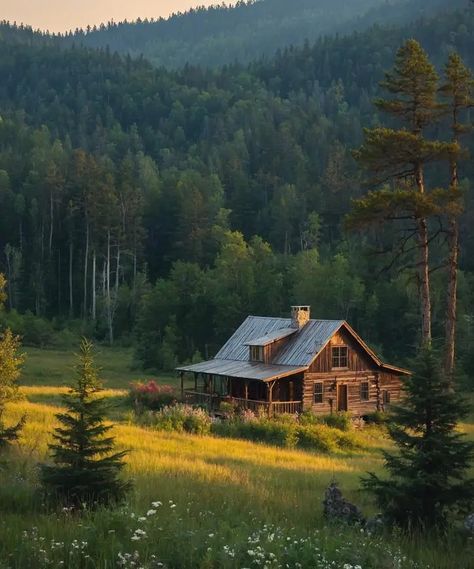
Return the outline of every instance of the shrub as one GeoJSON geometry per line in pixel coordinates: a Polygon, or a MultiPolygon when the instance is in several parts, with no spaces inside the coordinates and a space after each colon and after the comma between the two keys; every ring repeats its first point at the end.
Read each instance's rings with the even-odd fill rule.
{"type": "Polygon", "coordinates": [[[159,410],[176,402],[177,396],[175,389],[169,385],[159,385],[153,380],[146,382],[136,382],[131,385],[129,394],[129,398],[134,406],[137,413],[141,413],[144,409],[151,410],[159,410]]]}
{"type": "Polygon", "coordinates": [[[292,448],[296,446],[297,442],[297,424],[293,418],[285,419],[281,417],[271,419],[267,417],[259,417],[250,411],[246,411],[233,418],[215,423],[212,428],[212,432],[219,436],[238,438],[280,446],[292,448]]]}
{"type": "Polygon", "coordinates": [[[349,431],[352,426],[352,421],[350,413],[344,412],[335,413],[323,416],[322,420],[327,426],[344,431],[349,431]]]}
{"type": "Polygon", "coordinates": [[[312,450],[322,452],[334,452],[337,448],[337,438],[333,429],[324,425],[314,425],[310,426],[303,426],[298,429],[298,446],[304,449],[312,450]]]}
{"type": "Polygon", "coordinates": [[[300,424],[304,426],[325,424],[330,427],[338,429],[342,431],[349,431],[352,426],[352,421],[350,413],[345,412],[341,412],[324,415],[317,415],[311,411],[305,411],[300,415],[299,420],[300,424]]]}
{"type": "Polygon", "coordinates": [[[371,424],[382,425],[386,423],[387,421],[387,414],[384,413],[380,411],[375,411],[364,416],[364,419],[367,424],[371,424]]]}
{"type": "Polygon", "coordinates": [[[194,408],[188,405],[180,404],[166,406],[155,412],[150,411],[146,413],[140,418],[140,423],[160,430],[182,432],[203,435],[209,434],[211,429],[211,419],[209,415],[205,410],[198,408],[194,408]]]}

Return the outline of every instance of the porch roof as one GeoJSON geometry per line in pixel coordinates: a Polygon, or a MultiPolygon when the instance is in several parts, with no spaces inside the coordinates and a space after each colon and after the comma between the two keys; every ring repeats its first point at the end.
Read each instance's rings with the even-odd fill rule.
{"type": "Polygon", "coordinates": [[[297,373],[306,371],[309,366],[297,366],[277,365],[254,362],[245,362],[232,360],[215,359],[187,366],[182,366],[177,368],[178,371],[210,374],[214,375],[263,381],[269,381],[293,375],[297,373]]]}

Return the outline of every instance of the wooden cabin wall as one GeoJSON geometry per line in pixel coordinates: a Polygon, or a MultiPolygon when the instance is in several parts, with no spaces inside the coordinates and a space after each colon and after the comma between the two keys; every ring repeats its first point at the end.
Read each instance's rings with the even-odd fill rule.
{"type": "Polygon", "coordinates": [[[403,398],[403,382],[400,376],[393,373],[385,372],[381,372],[380,375],[381,408],[383,406],[382,394],[386,389],[390,394],[390,402],[391,404],[400,402],[403,398]]]}
{"type": "Polygon", "coordinates": [[[332,372],[332,347],[344,345],[348,347],[349,370],[357,372],[371,370],[376,371],[377,367],[362,348],[346,330],[342,329],[336,333],[328,344],[314,361],[310,367],[309,372],[313,373],[324,372],[332,372]]]}
{"type": "Polygon", "coordinates": [[[400,376],[394,373],[384,372],[375,372],[371,370],[356,372],[349,370],[334,370],[334,372],[323,372],[313,373],[309,372],[305,374],[303,384],[303,407],[318,414],[328,414],[337,411],[337,390],[339,385],[346,385],[348,392],[348,412],[358,416],[381,410],[389,410],[384,403],[383,392],[387,391],[390,395],[390,404],[398,403],[403,397],[402,381],[400,376]],[[323,383],[323,403],[314,403],[314,383],[323,383]],[[361,385],[364,381],[369,383],[369,401],[361,401],[361,385]]]}

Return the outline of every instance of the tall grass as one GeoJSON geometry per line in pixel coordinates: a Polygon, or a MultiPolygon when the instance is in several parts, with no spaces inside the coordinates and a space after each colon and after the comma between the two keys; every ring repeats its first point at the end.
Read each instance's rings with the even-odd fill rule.
{"type": "MultiPolygon", "coordinates": [[[[245,441],[153,431],[121,422],[114,430],[119,446],[130,450],[126,474],[133,479],[135,489],[126,506],[77,516],[69,512],[46,512],[37,488],[35,463],[46,459],[55,414],[60,408],[53,405],[23,400],[8,406],[8,419],[13,421],[25,413],[28,417],[20,447],[12,455],[14,467],[5,472],[0,490],[0,502],[3,515],[0,521],[0,568],[46,567],[95,568],[116,568],[122,554],[122,567],[132,567],[133,555],[138,552],[137,567],[158,567],[160,562],[171,568],[199,568],[276,567],[283,558],[289,567],[339,567],[359,565],[363,568],[392,569],[420,567],[468,569],[474,552],[469,542],[462,543],[455,537],[446,545],[425,539],[369,536],[359,530],[327,528],[323,524],[321,503],[324,490],[333,477],[338,480],[348,498],[358,503],[368,515],[374,512],[368,497],[358,492],[359,475],[368,469],[380,470],[381,458],[371,450],[345,456],[331,456],[277,448],[245,441]],[[135,533],[136,529],[145,532],[146,537],[135,533]],[[149,510],[157,510],[157,514],[145,515],[149,510]],[[163,503],[155,508],[151,502],[163,503]]],[[[30,394],[36,397],[42,392],[36,387],[30,394]]]]}
{"type": "MultiPolygon", "coordinates": [[[[364,440],[364,448],[348,454],[328,455],[281,448],[240,440],[157,431],[128,423],[124,402],[129,381],[140,379],[129,367],[130,354],[106,350],[101,362],[110,388],[104,393],[115,407],[111,418],[120,421],[113,430],[120,448],[129,449],[126,475],[134,480],[134,490],[125,505],[113,509],[91,512],[47,511],[38,489],[37,464],[47,459],[47,447],[55,421],[54,416],[61,408],[62,385],[71,378],[73,361],[70,355],[54,351],[29,350],[30,359],[23,380],[22,392],[25,398],[8,406],[6,420],[12,422],[26,413],[28,419],[18,448],[13,449],[6,464],[0,464],[0,569],[41,569],[45,567],[80,569],[144,568],[193,569],[236,569],[266,567],[353,569],[358,566],[364,569],[473,569],[474,546],[457,531],[441,540],[436,536],[368,535],[357,528],[326,527],[322,515],[323,492],[333,477],[338,480],[345,495],[360,506],[368,516],[376,512],[368,496],[359,492],[359,476],[368,470],[381,471],[382,461],[379,450],[390,445],[377,429],[366,429],[360,435],[364,440]]],[[[473,421],[462,425],[462,429],[474,437],[473,421]]]]}

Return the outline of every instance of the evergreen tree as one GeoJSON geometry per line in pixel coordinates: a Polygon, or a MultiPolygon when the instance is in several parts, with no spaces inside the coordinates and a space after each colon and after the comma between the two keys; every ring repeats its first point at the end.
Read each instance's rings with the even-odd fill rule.
{"type": "Polygon", "coordinates": [[[106,403],[103,397],[98,396],[102,388],[97,369],[94,364],[93,344],[84,338],[80,346],[79,362],[76,367],[77,379],[64,399],[67,411],[56,416],[60,424],[55,430],[54,435],[55,443],[49,446],[54,464],[42,466],[42,482],[47,492],[65,502],[76,506],[81,505],[95,506],[121,500],[129,488],[129,483],[122,481],[119,475],[124,465],[125,451],[115,452],[115,439],[106,435],[112,427],[105,424],[106,403]]]}
{"type": "Polygon", "coordinates": [[[440,114],[440,106],[437,100],[438,75],[418,41],[408,40],[397,53],[394,69],[388,73],[381,84],[393,97],[389,99],[377,99],[376,106],[402,123],[402,128],[398,129],[379,127],[365,130],[365,144],[354,154],[361,164],[373,173],[372,183],[378,184],[393,180],[398,184],[393,193],[393,200],[387,199],[390,195],[384,190],[369,194],[368,201],[363,199],[356,202],[351,223],[377,221],[382,217],[387,220],[411,219],[417,228],[411,233],[416,237],[419,256],[417,264],[422,322],[421,331],[423,345],[429,345],[432,337],[432,316],[430,282],[429,247],[430,240],[427,216],[437,212],[436,204],[427,196],[425,180],[425,167],[427,163],[441,159],[449,153],[451,146],[437,141],[429,141],[424,137],[425,130],[436,122],[440,114]],[[405,188],[399,187],[402,180],[405,188]]]}
{"type": "MultiPolygon", "coordinates": [[[[24,360],[24,355],[19,352],[20,346],[20,339],[8,329],[0,335],[0,450],[5,447],[10,443],[16,441],[23,426],[25,421],[24,417],[15,425],[6,427],[3,421],[3,417],[6,403],[14,399],[18,396],[18,379],[21,371],[21,367],[24,360]]],[[[0,311],[3,307],[3,303],[6,299],[5,287],[7,283],[4,277],[0,272],[0,311]]]]}
{"type": "MultiPolygon", "coordinates": [[[[449,250],[447,303],[445,329],[445,358],[444,365],[446,373],[452,384],[455,367],[455,348],[457,313],[459,247],[459,217],[463,210],[459,188],[459,162],[466,156],[466,150],[460,146],[458,146],[450,155],[450,185],[447,211],[449,228],[448,227],[449,250]]],[[[444,111],[449,117],[453,143],[459,145],[460,137],[472,131],[472,125],[462,121],[462,113],[474,106],[474,79],[471,71],[466,66],[458,54],[451,54],[445,67],[445,81],[440,89],[440,93],[445,100],[444,111]]]]}
{"type": "Polygon", "coordinates": [[[453,513],[469,511],[474,501],[474,479],[465,477],[474,457],[474,443],[467,441],[464,435],[457,431],[458,421],[468,413],[467,405],[459,396],[448,389],[449,383],[441,372],[438,360],[430,349],[424,349],[417,358],[414,375],[407,379],[405,384],[406,396],[405,406],[395,408],[389,427],[390,436],[398,449],[398,453],[384,452],[385,465],[390,475],[388,479],[382,479],[373,473],[362,481],[363,487],[373,493],[385,516],[393,522],[405,528],[444,527],[453,513]]]}

